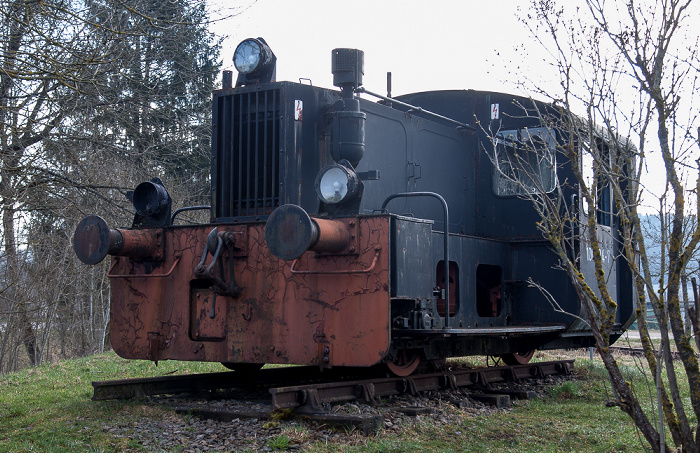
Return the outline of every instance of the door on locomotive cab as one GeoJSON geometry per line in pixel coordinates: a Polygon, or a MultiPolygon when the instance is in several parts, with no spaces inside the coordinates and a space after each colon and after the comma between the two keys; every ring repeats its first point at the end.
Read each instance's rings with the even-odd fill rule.
{"type": "MultiPolygon", "coordinates": [[[[491,187],[483,189],[492,193],[484,196],[483,204],[492,203],[491,232],[485,229],[485,234],[492,234],[507,248],[505,261],[497,261],[482,257],[481,264],[475,270],[474,278],[478,284],[475,300],[477,315],[482,318],[495,318],[504,316],[517,323],[562,322],[560,314],[553,310],[549,297],[554,298],[564,304],[568,304],[566,283],[562,279],[566,274],[557,275],[551,270],[557,266],[557,257],[552,253],[551,245],[537,228],[537,222],[541,220],[535,206],[556,189],[557,180],[556,140],[554,131],[545,127],[523,127],[500,131],[487,146],[491,175],[491,187]],[[547,295],[541,289],[526,283],[531,280],[547,290],[547,295]]],[[[578,309],[577,303],[572,309],[578,309]]]]}
{"type": "MultiPolygon", "coordinates": [[[[410,211],[414,216],[434,221],[433,232],[465,233],[473,230],[475,220],[473,214],[475,202],[473,153],[469,153],[470,148],[468,142],[472,137],[454,127],[427,121],[421,121],[413,124],[412,134],[415,139],[410,146],[408,156],[408,192],[433,192],[443,197],[447,203],[449,214],[449,225],[445,227],[443,206],[438,199],[431,197],[412,198],[408,200],[410,211]]],[[[442,295],[437,301],[438,315],[445,317],[447,305],[450,317],[458,316],[460,309],[460,289],[465,269],[458,261],[451,260],[446,267],[444,259],[438,259],[432,264],[435,271],[435,285],[444,295],[444,289],[449,285],[449,304],[442,295]]],[[[443,236],[433,238],[433,244],[440,244],[432,250],[439,250],[438,255],[442,258],[443,236]]],[[[459,249],[459,241],[452,237],[450,241],[450,254],[459,249]]]]}
{"type": "MultiPolygon", "coordinates": [[[[410,124],[403,113],[369,101],[363,101],[361,105],[363,111],[367,116],[365,124],[365,154],[355,170],[359,172],[378,171],[381,179],[365,181],[360,210],[364,214],[372,214],[381,207],[384,200],[391,195],[409,191],[408,182],[413,170],[407,164],[409,160],[409,147],[411,143],[410,124]]],[[[392,200],[388,208],[390,212],[401,214],[409,213],[406,199],[401,198],[392,200]]]]}
{"type": "MultiPolygon", "coordinates": [[[[427,121],[415,125],[415,140],[409,149],[408,158],[408,189],[412,192],[433,192],[442,196],[447,203],[449,211],[449,232],[458,233],[471,230],[471,222],[473,222],[474,192],[473,188],[474,156],[468,152],[466,135],[455,128],[427,121]]],[[[434,230],[445,231],[442,205],[437,199],[420,197],[408,200],[415,216],[435,221],[434,230]]]]}

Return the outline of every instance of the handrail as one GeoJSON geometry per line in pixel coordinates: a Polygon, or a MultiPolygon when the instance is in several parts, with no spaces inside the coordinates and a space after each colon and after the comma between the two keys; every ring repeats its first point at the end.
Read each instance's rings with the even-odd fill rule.
{"type": "Polygon", "coordinates": [[[394,98],[386,97],[368,90],[363,87],[358,87],[354,92],[361,93],[365,93],[371,96],[376,97],[385,101],[399,105],[411,109],[408,111],[415,111],[450,123],[455,125],[459,128],[474,132],[478,131],[475,127],[444,116],[428,110],[426,110],[421,107],[409,104],[398,100],[394,98]]]}
{"type": "Polygon", "coordinates": [[[119,261],[114,259],[114,263],[110,268],[107,274],[107,278],[164,278],[170,276],[179,262],[181,258],[181,254],[176,254],[175,257],[176,258],[172,266],[168,272],[164,274],[134,274],[116,275],[111,273],[116,265],[119,261]]]}
{"type": "Polygon", "coordinates": [[[373,260],[371,264],[368,268],[364,269],[354,270],[331,270],[305,271],[301,271],[294,269],[294,268],[298,261],[296,258],[292,263],[290,270],[292,274],[303,274],[307,275],[312,274],[354,274],[367,273],[371,272],[374,268],[376,266],[381,249],[378,245],[375,249],[375,255],[373,260]]]}
{"type": "Polygon", "coordinates": [[[211,209],[211,206],[207,205],[207,206],[202,205],[200,206],[192,206],[180,208],[178,209],[172,214],[170,224],[174,224],[175,219],[178,214],[182,212],[188,211],[199,210],[211,209]]]}
{"type": "Polygon", "coordinates": [[[431,197],[436,198],[442,203],[444,212],[444,242],[443,246],[444,250],[445,274],[445,315],[445,329],[449,328],[450,301],[449,278],[449,263],[448,235],[449,219],[448,206],[446,200],[439,194],[432,192],[408,192],[404,193],[399,193],[391,195],[384,200],[381,210],[385,212],[388,202],[396,198],[423,197],[431,197]]]}

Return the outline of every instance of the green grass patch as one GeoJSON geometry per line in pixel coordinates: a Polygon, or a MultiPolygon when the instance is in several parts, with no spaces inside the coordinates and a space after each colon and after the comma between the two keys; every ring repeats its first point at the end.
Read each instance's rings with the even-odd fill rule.
{"type": "MultiPolygon", "coordinates": [[[[111,401],[93,402],[91,398],[93,394],[92,381],[154,376],[175,373],[181,374],[218,371],[226,371],[220,364],[161,362],[158,367],[148,361],[129,361],[119,358],[113,352],[86,358],[60,362],[0,376],[0,452],[66,452],[83,451],[87,452],[122,451],[129,448],[139,448],[128,439],[114,436],[105,431],[103,422],[116,423],[126,423],[142,415],[145,407],[135,402],[111,401]]],[[[161,416],[156,412],[154,416],[161,416]]]]}
{"type": "Polygon", "coordinates": [[[291,439],[285,434],[284,434],[271,438],[268,442],[268,446],[274,450],[286,450],[290,448],[291,444],[291,439]]]}
{"type": "Polygon", "coordinates": [[[581,396],[582,392],[580,384],[575,381],[566,381],[553,387],[550,392],[553,397],[559,399],[572,399],[577,398],[581,396]]]}
{"type": "MultiPolygon", "coordinates": [[[[543,397],[530,401],[518,402],[508,411],[486,411],[476,408],[449,407],[450,422],[446,422],[438,417],[404,417],[404,422],[368,437],[350,429],[329,430],[329,440],[317,440],[315,429],[298,421],[293,425],[287,416],[271,420],[281,432],[267,441],[266,446],[274,451],[299,450],[296,446],[303,445],[302,451],[321,452],[339,451],[354,452],[460,451],[549,452],[573,451],[606,452],[635,452],[645,450],[644,445],[628,417],[618,408],[604,406],[612,397],[608,377],[599,360],[577,357],[575,378],[552,385],[543,397]]],[[[0,452],[86,452],[151,451],[149,447],[130,440],[123,429],[117,435],[112,428],[133,426],[144,417],[157,420],[176,416],[170,410],[130,401],[92,401],[92,381],[178,374],[226,371],[220,364],[209,364],[163,361],[157,367],[149,362],[124,360],[111,353],[47,365],[0,377],[0,452]]],[[[622,364],[625,375],[635,387],[650,414],[654,410],[644,375],[631,360],[622,364]]],[[[548,356],[538,352],[538,359],[547,360],[548,356]]],[[[482,359],[474,359],[471,364],[480,366],[482,359]]],[[[683,399],[688,399],[687,390],[682,390],[683,399]]],[[[562,358],[560,352],[548,358],[562,358]]]]}

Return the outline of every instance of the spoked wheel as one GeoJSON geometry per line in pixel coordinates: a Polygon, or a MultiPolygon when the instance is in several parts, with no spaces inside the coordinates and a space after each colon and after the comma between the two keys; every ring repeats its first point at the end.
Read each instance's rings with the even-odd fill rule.
{"type": "Polygon", "coordinates": [[[221,364],[227,368],[243,375],[253,375],[259,371],[265,364],[259,363],[234,363],[222,362],[221,364]]]}
{"type": "Polygon", "coordinates": [[[530,350],[530,351],[511,353],[505,354],[500,356],[503,361],[506,365],[523,365],[528,363],[532,358],[534,356],[535,350],[530,350]]]}
{"type": "Polygon", "coordinates": [[[402,377],[408,376],[414,372],[420,363],[420,355],[416,352],[400,350],[397,357],[394,361],[389,361],[385,362],[390,372],[397,376],[402,377]]]}

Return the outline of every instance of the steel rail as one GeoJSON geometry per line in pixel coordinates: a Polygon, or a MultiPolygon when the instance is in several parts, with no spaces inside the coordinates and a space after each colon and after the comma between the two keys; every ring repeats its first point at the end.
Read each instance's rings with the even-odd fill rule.
{"type": "Polygon", "coordinates": [[[292,408],[308,413],[321,413],[327,411],[330,404],[343,401],[362,400],[368,403],[374,402],[377,398],[407,393],[416,394],[422,391],[448,389],[455,390],[462,387],[474,386],[488,388],[493,383],[519,380],[529,378],[542,378],[553,375],[569,375],[573,370],[573,360],[533,363],[522,365],[484,368],[424,374],[401,377],[317,384],[275,388],[269,389],[272,396],[272,404],[275,409],[292,408]]]}
{"type": "Polygon", "coordinates": [[[248,388],[258,386],[267,387],[283,385],[289,385],[300,382],[326,382],[346,376],[352,379],[359,379],[368,375],[370,369],[348,369],[340,367],[322,371],[317,366],[297,366],[289,367],[264,369],[254,373],[238,372],[234,371],[185,375],[172,375],[144,378],[98,381],[92,382],[94,392],[92,400],[100,400],[142,398],[158,395],[185,393],[191,393],[238,388],[248,388]]]}
{"type": "Polygon", "coordinates": [[[92,381],[94,392],[92,400],[143,398],[150,396],[167,394],[190,393],[246,387],[253,385],[276,385],[280,382],[300,382],[311,373],[318,370],[318,367],[289,367],[262,370],[254,375],[234,371],[186,375],[174,375],[145,378],[99,381],[92,381]]]}
{"type": "Polygon", "coordinates": [[[523,365],[483,368],[412,375],[407,377],[361,379],[371,373],[371,369],[349,370],[341,368],[320,372],[318,367],[291,367],[264,369],[253,375],[233,371],[227,372],[91,382],[94,389],[93,400],[144,398],[156,395],[202,392],[237,388],[268,387],[274,408],[294,408],[309,413],[320,413],[329,403],[359,399],[371,402],[380,397],[408,393],[415,394],[421,391],[458,388],[472,386],[487,388],[493,383],[530,378],[541,378],[551,375],[569,375],[573,369],[574,360],[534,363],[523,365]],[[278,387],[286,384],[303,381],[316,383],[301,385],[278,387]],[[346,378],[357,380],[342,380],[346,378]]]}

